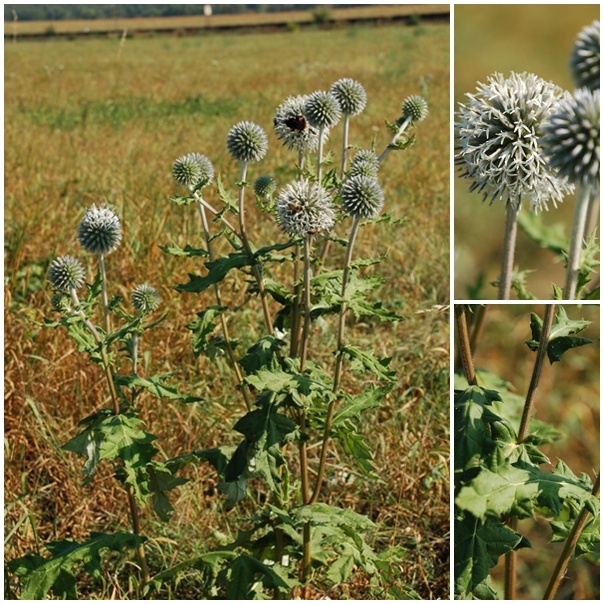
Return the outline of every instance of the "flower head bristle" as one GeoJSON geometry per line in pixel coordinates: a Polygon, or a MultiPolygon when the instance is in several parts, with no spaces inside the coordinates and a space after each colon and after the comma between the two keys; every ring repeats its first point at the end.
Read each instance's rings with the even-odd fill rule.
{"type": "MultiPolygon", "coordinates": [[[[313,152],[317,149],[319,138],[319,130],[310,124],[304,114],[304,106],[308,96],[298,96],[288,97],[276,110],[273,120],[275,131],[278,137],[288,149],[293,150],[313,152]]],[[[323,130],[323,143],[328,135],[328,131],[323,130]]]]}
{"type": "Polygon", "coordinates": [[[518,208],[525,199],[534,211],[546,209],[549,201],[556,205],[574,188],[564,179],[558,178],[554,169],[548,165],[539,140],[544,121],[556,110],[565,93],[555,85],[529,73],[512,74],[506,79],[498,72],[489,77],[486,84],[480,82],[476,94],[467,94],[469,101],[465,104],[461,104],[456,114],[457,154],[454,161],[460,169],[460,176],[471,179],[470,191],[476,190],[493,201],[499,199],[518,208]]]}
{"type": "Polygon", "coordinates": [[[161,300],[160,295],[154,287],[146,283],[144,283],[135,287],[131,294],[131,301],[133,306],[138,313],[145,314],[149,314],[157,309],[161,300]]]}
{"type": "Polygon", "coordinates": [[[577,88],[581,88],[585,87],[591,90],[595,90],[600,88],[600,23],[597,19],[592,24],[585,27],[579,34],[572,49],[570,64],[572,76],[577,88]]]}
{"type": "Polygon", "coordinates": [[[53,260],[49,268],[48,275],[48,279],[54,289],[60,292],[68,292],[81,288],[85,281],[85,269],[77,258],[70,256],[62,256],[53,260]]]}
{"type": "Polygon", "coordinates": [[[115,250],[121,242],[122,232],[120,221],[118,215],[109,207],[105,205],[97,206],[93,204],[86,212],[78,228],[78,238],[83,248],[90,253],[98,255],[108,254],[115,250]]]}
{"type": "Polygon", "coordinates": [[[378,174],[379,166],[379,161],[374,151],[365,149],[361,149],[353,156],[348,173],[348,177],[363,175],[376,179],[378,174]]]}
{"type": "Polygon", "coordinates": [[[280,193],[276,201],[277,219],[281,228],[291,236],[307,237],[328,232],[333,228],[335,220],[335,210],[329,193],[318,183],[312,182],[307,179],[301,179],[285,187],[280,193]]]}
{"type": "Polygon", "coordinates": [[[205,155],[198,153],[190,153],[179,158],[173,163],[172,170],[173,177],[177,183],[191,190],[199,189],[208,185],[212,182],[214,175],[214,168],[211,161],[205,155]]]}
{"type": "Polygon", "coordinates": [[[340,106],[342,113],[348,115],[356,115],[362,112],[366,106],[367,98],[366,92],[363,86],[357,81],[350,78],[342,78],[334,83],[330,89],[331,94],[336,98],[340,106]]]}
{"type": "Polygon", "coordinates": [[[424,120],[428,114],[428,103],[422,96],[416,95],[411,95],[405,99],[402,105],[402,110],[403,118],[411,118],[411,121],[416,122],[424,120]]]}
{"type": "Polygon", "coordinates": [[[332,128],[339,122],[342,112],[340,105],[337,99],[332,93],[323,91],[315,91],[307,97],[304,106],[304,115],[312,127],[320,128],[332,128]]]}
{"type": "Polygon", "coordinates": [[[256,196],[262,198],[266,198],[272,196],[276,190],[276,183],[274,179],[269,175],[262,175],[257,177],[254,183],[253,189],[256,196]]]}
{"type": "Polygon", "coordinates": [[[235,160],[243,162],[254,163],[263,159],[266,154],[268,146],[268,141],[266,133],[259,125],[249,121],[242,121],[233,126],[229,132],[227,138],[227,148],[229,153],[235,160]]]}
{"type": "Polygon", "coordinates": [[[377,180],[368,176],[362,175],[357,175],[345,180],[341,189],[340,196],[343,210],[351,216],[366,219],[374,218],[378,216],[382,209],[384,204],[384,194],[377,180]]]}

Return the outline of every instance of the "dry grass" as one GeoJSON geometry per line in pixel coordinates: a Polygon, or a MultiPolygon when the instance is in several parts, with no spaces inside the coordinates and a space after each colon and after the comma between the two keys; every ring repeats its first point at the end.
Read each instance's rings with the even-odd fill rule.
{"type": "MultiPolygon", "coordinates": [[[[199,244],[195,215],[166,201],[177,190],[170,177],[171,161],[189,150],[209,155],[231,187],[239,171],[227,156],[224,143],[229,128],[240,119],[255,120],[271,132],[272,111],[286,96],[325,88],[342,76],[360,79],[370,96],[366,112],[352,123],[352,142],[382,148],[389,139],[382,118],[396,119],[404,96],[418,92],[421,77],[428,86],[431,114],[419,130],[415,149],[388,157],[382,179],[391,213],[408,218],[406,225],[367,227],[358,241],[358,255],[390,254],[378,270],[389,281],[378,295],[408,319],[394,327],[361,323],[351,326],[349,338],[391,356],[400,381],[381,413],[367,418],[365,428],[383,482],[375,484],[330,482],[323,500],[353,507],[377,521],[376,550],[392,544],[404,547],[404,558],[393,562],[389,582],[432,599],[448,595],[449,466],[448,313],[431,307],[448,302],[449,27],[423,25],[413,28],[356,29],[263,36],[128,40],[119,55],[116,41],[22,43],[5,47],[5,270],[7,281],[5,312],[5,485],[6,529],[12,531],[5,553],[9,560],[50,539],[85,536],[90,531],[127,527],[127,511],[123,495],[109,475],[98,476],[88,487],[81,487],[80,459],[59,449],[74,433],[78,421],[107,402],[99,372],[89,366],[62,332],[41,328],[38,322],[50,314],[50,293],[44,281],[47,265],[57,254],[80,254],[74,234],[86,206],[108,200],[121,213],[125,230],[123,246],[107,259],[112,292],[125,294],[132,285],[148,280],[160,290],[168,318],[143,344],[151,373],[177,370],[182,389],[204,398],[204,404],[187,406],[142,399],[142,414],[168,457],[194,449],[211,447],[232,439],[230,428],[243,411],[230,380],[212,362],[193,360],[186,325],[212,298],[178,295],[172,288],[201,267],[166,257],[156,245],[170,242],[199,244]]],[[[150,554],[158,567],[204,551],[236,534],[254,501],[225,514],[209,467],[190,468],[191,481],[174,494],[175,517],[165,526],[146,513],[144,531],[162,540],[150,554]]],[[[270,157],[249,175],[273,173],[281,186],[287,182],[293,160],[270,133],[270,157]]],[[[245,345],[261,333],[257,306],[247,304],[232,328],[245,345]]],[[[282,237],[275,225],[250,207],[249,223],[258,242],[282,237]]],[[[237,278],[224,292],[228,304],[245,303],[245,285],[237,278]]],[[[361,581],[338,588],[352,597],[367,597],[367,586],[361,581]]],[[[313,355],[328,357],[329,335],[313,342],[313,355]]],[[[330,478],[348,463],[336,451],[328,464],[330,478]]],[[[334,249],[333,264],[341,260],[341,250],[334,249]]],[[[262,484],[254,495],[262,498],[262,484]]]]}

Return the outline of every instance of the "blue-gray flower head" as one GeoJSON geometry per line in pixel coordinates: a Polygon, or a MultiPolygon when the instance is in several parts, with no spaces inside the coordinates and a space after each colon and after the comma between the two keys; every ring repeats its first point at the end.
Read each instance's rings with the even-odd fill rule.
{"type": "Polygon", "coordinates": [[[460,176],[471,179],[470,191],[477,191],[483,194],[483,199],[500,200],[519,208],[523,200],[529,202],[532,210],[547,209],[547,204],[550,200],[556,206],[573,187],[566,179],[558,178],[555,171],[547,162],[540,141],[544,121],[556,110],[565,93],[558,87],[532,74],[524,73],[519,74],[513,73],[506,79],[498,72],[489,77],[487,84],[479,83],[476,94],[467,94],[469,101],[465,104],[460,104],[455,125],[458,146],[455,162],[459,168],[460,176]]]}
{"type": "Polygon", "coordinates": [[[352,115],[356,115],[362,112],[366,106],[367,96],[365,89],[359,82],[350,78],[342,78],[334,83],[329,90],[336,98],[339,103],[343,114],[352,115]]]}
{"type": "Polygon", "coordinates": [[[340,191],[340,197],[343,210],[352,217],[358,217],[364,219],[374,218],[378,216],[382,209],[384,204],[384,194],[378,182],[373,178],[362,175],[358,175],[345,180],[340,191]]]}
{"type": "Polygon", "coordinates": [[[365,149],[361,149],[353,156],[348,173],[348,177],[363,175],[376,179],[378,174],[379,166],[379,161],[374,151],[365,149]]]}
{"type": "Polygon", "coordinates": [[[600,89],[600,22],[597,20],[590,25],[585,27],[579,34],[572,50],[570,64],[572,76],[577,88],[581,88],[586,87],[592,90],[600,89]]]}
{"type": "Polygon", "coordinates": [[[551,166],[557,170],[560,176],[567,177],[572,184],[596,187],[599,182],[600,168],[600,89],[593,91],[587,88],[576,90],[573,97],[565,98],[559,105],[557,110],[544,122],[542,144],[551,166]]]}
{"type": "Polygon", "coordinates": [[[312,127],[320,128],[332,128],[339,122],[342,113],[339,102],[333,94],[323,91],[315,91],[307,97],[304,107],[304,115],[312,127]]]}
{"type": "Polygon", "coordinates": [[[118,215],[109,207],[105,205],[98,206],[92,205],[86,212],[78,228],[78,238],[83,248],[90,253],[98,255],[110,253],[117,248],[121,241],[122,235],[122,231],[120,221],[118,215]]]}
{"type": "Polygon", "coordinates": [[[85,278],[85,269],[77,258],[70,256],[62,256],[53,260],[49,268],[48,275],[48,279],[53,288],[61,292],[67,292],[79,289],[84,284],[85,278]]]}
{"type": "Polygon", "coordinates": [[[286,186],[280,193],[276,201],[277,219],[281,228],[291,236],[297,236],[306,237],[328,232],[333,228],[335,220],[335,210],[329,193],[319,184],[305,179],[301,179],[286,186]]]}
{"type": "Polygon", "coordinates": [[[134,308],[138,313],[149,314],[158,308],[161,299],[159,294],[155,288],[147,283],[145,283],[135,287],[131,294],[131,301],[134,308]]]}
{"type": "Polygon", "coordinates": [[[273,178],[269,175],[262,175],[257,177],[255,181],[253,186],[254,192],[256,196],[262,198],[266,198],[272,196],[276,190],[276,183],[273,178]]]}
{"type": "Polygon", "coordinates": [[[210,184],[214,177],[214,168],[211,161],[205,155],[198,153],[190,153],[177,159],[172,166],[172,175],[177,183],[191,190],[195,190],[200,189],[210,184]]]}
{"type": "MultiPolygon", "coordinates": [[[[289,150],[293,150],[313,152],[317,149],[319,138],[319,130],[310,125],[304,114],[304,106],[308,96],[301,96],[288,97],[276,110],[273,120],[275,131],[278,137],[289,150]]],[[[324,131],[323,136],[324,143],[329,132],[324,131]]]]}
{"type": "Polygon", "coordinates": [[[243,162],[254,163],[263,159],[266,154],[268,146],[268,142],[267,135],[261,126],[249,121],[242,121],[232,127],[227,136],[227,148],[229,153],[235,160],[243,162]]]}
{"type": "Polygon", "coordinates": [[[416,95],[411,95],[405,99],[402,105],[402,110],[403,118],[405,119],[410,117],[413,122],[418,122],[424,120],[428,114],[428,103],[422,96],[416,95]]]}

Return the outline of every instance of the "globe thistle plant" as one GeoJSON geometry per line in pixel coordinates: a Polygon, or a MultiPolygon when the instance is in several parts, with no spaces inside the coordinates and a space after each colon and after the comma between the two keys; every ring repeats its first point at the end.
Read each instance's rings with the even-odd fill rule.
{"type": "Polygon", "coordinates": [[[190,153],[175,160],[172,167],[172,174],[176,182],[185,187],[191,191],[203,188],[211,183],[214,177],[214,168],[212,163],[205,155],[198,153],[190,153]]]}
{"type": "Polygon", "coordinates": [[[268,146],[268,140],[265,132],[259,125],[249,121],[241,121],[230,129],[227,138],[227,148],[229,153],[235,160],[248,163],[254,163],[263,159],[266,154],[268,146]]]}
{"type": "Polygon", "coordinates": [[[136,286],[131,293],[131,302],[136,312],[145,315],[149,314],[156,310],[160,304],[161,298],[158,292],[154,287],[147,283],[143,283],[143,284],[136,286]]]}
{"type": "Polygon", "coordinates": [[[402,112],[404,120],[409,119],[414,122],[419,122],[424,120],[428,114],[428,103],[422,96],[416,95],[411,95],[404,100],[402,107],[402,112]]]}
{"type": "Polygon", "coordinates": [[[585,87],[593,91],[600,88],[600,22],[597,20],[590,25],[585,27],[579,34],[572,51],[570,64],[572,76],[577,88],[581,88],[585,87]]]}
{"type": "Polygon", "coordinates": [[[118,215],[109,207],[105,205],[98,206],[92,205],[86,212],[78,228],[78,238],[83,248],[90,253],[98,255],[105,255],[110,253],[118,247],[122,238],[122,229],[118,215]]]}
{"type": "Polygon", "coordinates": [[[85,281],[85,269],[77,258],[70,256],[61,256],[52,261],[48,273],[48,279],[53,288],[59,292],[69,293],[73,290],[77,290],[82,287],[85,281]]]}
{"type": "Polygon", "coordinates": [[[299,236],[304,238],[328,232],[333,228],[335,221],[335,212],[331,197],[327,191],[319,184],[304,178],[286,186],[281,192],[276,199],[277,220],[282,229],[292,237],[299,236]]]}
{"type": "Polygon", "coordinates": [[[490,76],[486,84],[479,83],[476,94],[467,94],[469,101],[460,105],[456,116],[457,150],[455,161],[460,170],[460,175],[471,180],[470,191],[477,191],[483,194],[483,199],[500,200],[506,202],[506,224],[499,289],[499,299],[508,299],[510,294],[518,211],[523,201],[528,202],[534,211],[547,209],[547,204],[551,201],[555,207],[573,187],[566,179],[560,178],[546,160],[540,140],[545,120],[556,111],[564,95],[560,88],[532,74],[524,72],[505,78],[499,72],[490,76]]]}
{"type": "Polygon", "coordinates": [[[341,189],[340,196],[343,210],[349,215],[354,218],[368,219],[377,217],[383,208],[384,202],[384,194],[376,179],[363,175],[358,175],[345,180],[341,189]]]}
{"type": "Polygon", "coordinates": [[[306,98],[304,105],[304,114],[310,125],[320,129],[329,129],[334,127],[340,120],[342,113],[340,105],[334,94],[324,91],[315,91],[306,98]]]}

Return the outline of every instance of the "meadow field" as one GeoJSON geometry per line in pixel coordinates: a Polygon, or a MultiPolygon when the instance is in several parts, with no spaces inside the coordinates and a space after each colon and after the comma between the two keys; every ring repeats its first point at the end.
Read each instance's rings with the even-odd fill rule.
{"type": "MultiPolygon", "coordinates": [[[[46,277],[50,262],[59,255],[80,255],[75,231],[90,204],[110,203],[119,213],[125,232],[120,250],[106,259],[113,294],[127,295],[133,285],[147,281],[159,289],[167,318],[144,344],[144,367],[151,372],[174,372],[180,389],[206,401],[192,404],[143,398],[142,416],[156,435],[166,458],[225,442],[242,407],[233,401],[234,384],[209,358],[194,359],[187,326],[212,295],[184,295],[173,290],[190,273],[204,270],[199,260],[168,257],[158,245],[200,243],[198,217],[191,209],[168,202],[179,191],[170,174],[173,161],[189,151],[210,156],[225,185],[235,189],[239,170],[224,145],[230,127],[244,119],[263,126],[270,137],[267,159],[250,169],[250,179],[267,172],[282,186],[292,177],[292,152],[283,147],[271,128],[275,108],[289,96],[327,89],[339,78],[350,77],[362,82],[368,94],[367,109],[351,121],[351,144],[382,149],[392,137],[383,120],[396,121],[406,96],[425,93],[431,112],[417,128],[415,145],[403,152],[390,153],[380,173],[387,211],[404,222],[368,224],[359,234],[358,251],[363,257],[388,254],[382,264],[368,268],[386,279],[377,297],[406,319],[395,323],[349,322],[350,340],[391,357],[397,383],[382,406],[367,416],[362,430],[374,456],[379,480],[371,481],[352,473],[351,480],[338,480],[348,465],[345,452],[335,450],[329,461],[323,500],[355,510],[377,523],[371,546],[388,560],[376,580],[359,572],[346,584],[334,586],[320,577],[315,581],[316,597],[371,599],[418,597],[436,599],[449,597],[449,226],[449,25],[419,23],[413,26],[362,27],[271,34],[219,35],[179,38],[158,36],[144,39],[23,42],[5,43],[5,559],[40,550],[45,541],[83,538],[91,531],[128,530],[127,505],[109,471],[101,471],[87,487],[82,485],[81,459],[60,447],[75,434],[77,422],[107,403],[100,370],[89,365],[63,330],[43,327],[44,317],[52,318],[51,293],[46,277]]],[[[261,503],[262,490],[227,512],[212,469],[202,464],[188,467],[189,482],[170,493],[175,512],[169,523],[161,523],[147,508],[142,516],[143,533],[151,538],[149,548],[152,573],[231,541],[261,503]]],[[[244,306],[233,335],[253,343],[259,330],[259,308],[248,304],[241,275],[224,293],[225,304],[244,306]]],[[[126,577],[115,573],[84,586],[90,598],[132,598],[140,595],[126,577]]],[[[283,233],[250,203],[248,224],[257,242],[281,240],[283,233]]],[[[194,576],[189,576],[161,598],[199,598],[194,576]]],[[[340,130],[329,140],[334,150],[340,149],[340,130]]],[[[210,202],[219,203],[214,186],[206,194],[210,202]]],[[[334,264],[344,251],[333,247],[334,264]]]]}
{"type": "MultiPolygon", "coordinates": [[[[571,50],[579,32],[599,17],[599,5],[567,5],[549,7],[534,5],[499,5],[479,6],[461,5],[456,7],[454,41],[454,111],[458,111],[459,104],[467,100],[466,93],[475,94],[478,82],[486,82],[488,77],[496,71],[508,78],[511,71],[532,73],[572,93],[574,88],[569,67],[571,50]]],[[[503,204],[497,202],[490,206],[488,200],[482,204],[482,195],[468,192],[471,180],[456,177],[454,186],[455,299],[491,299],[497,297],[497,289],[489,284],[499,276],[500,253],[505,225],[503,204]]],[[[552,252],[542,248],[519,229],[515,265],[521,270],[531,271],[527,276],[527,288],[538,299],[551,299],[553,282],[559,285],[564,281],[565,266],[553,258],[552,252]]],[[[539,214],[540,221],[549,226],[558,225],[569,239],[574,207],[574,195],[569,195],[561,205],[539,214]]]]}

